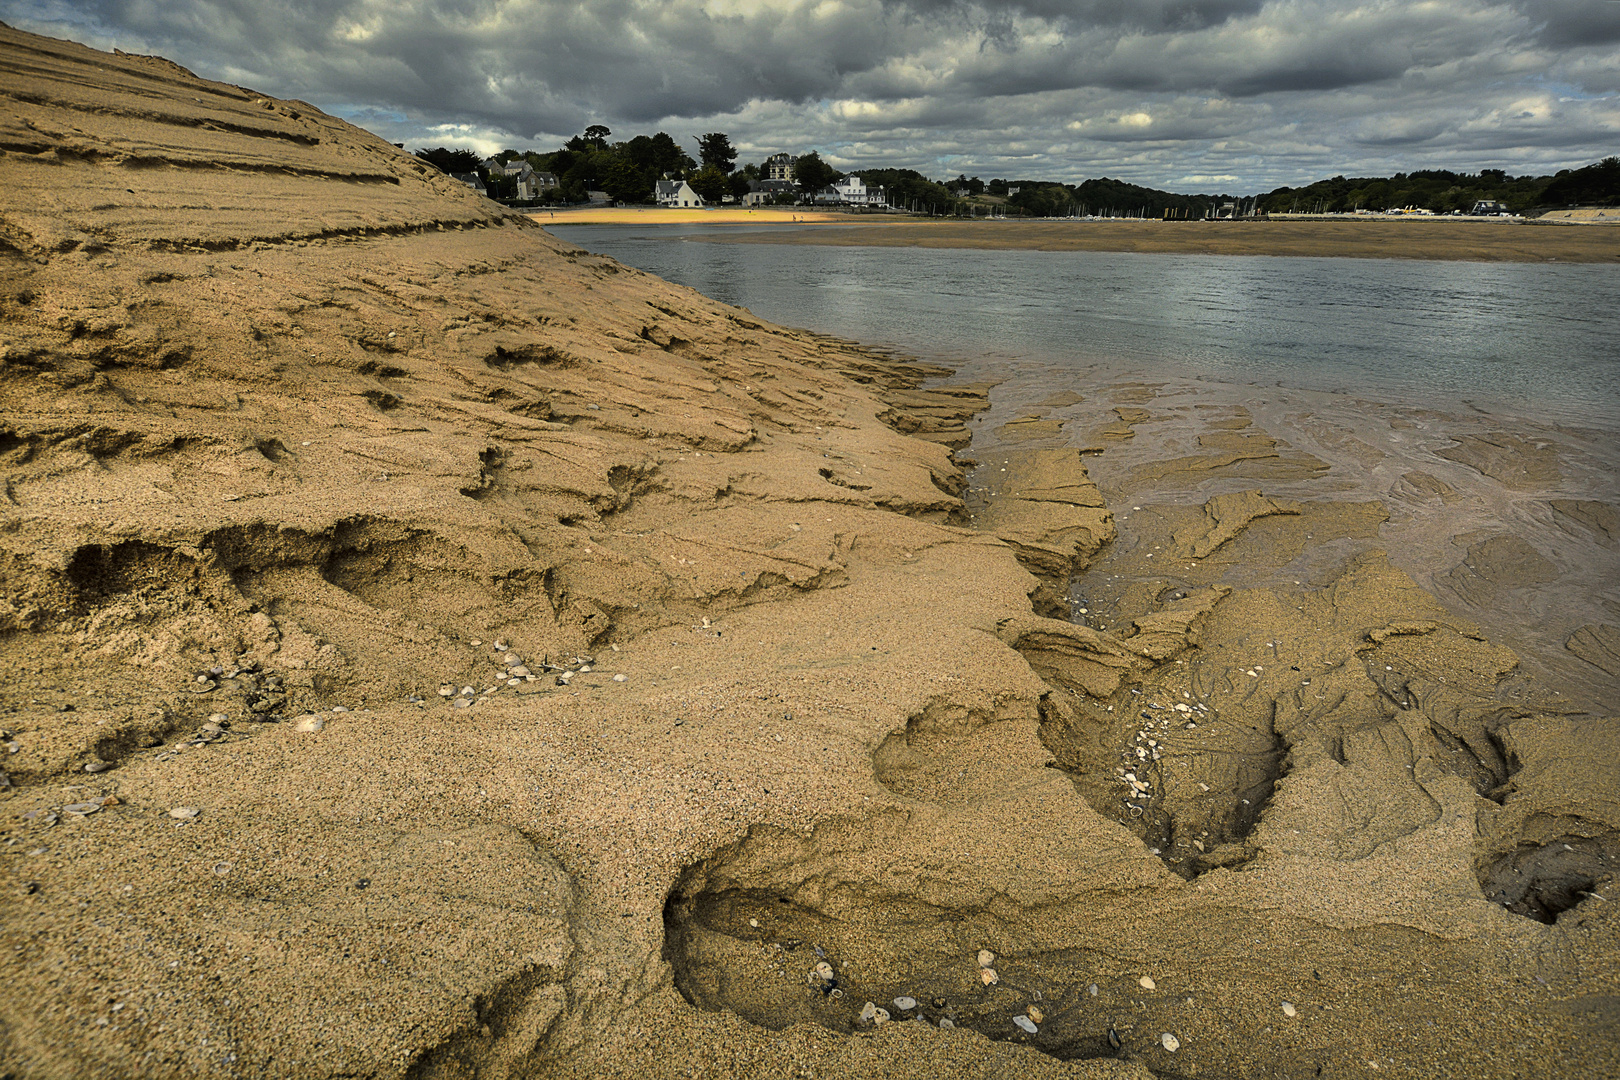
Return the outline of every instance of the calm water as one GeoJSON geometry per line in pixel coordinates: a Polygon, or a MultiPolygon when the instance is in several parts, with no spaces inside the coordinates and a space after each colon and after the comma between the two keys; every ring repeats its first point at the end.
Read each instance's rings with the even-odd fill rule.
{"type": "Polygon", "coordinates": [[[555,226],[552,231],[574,243],[753,311],[762,318],[952,362],[1011,359],[1330,391],[1447,407],[1464,400],[1480,408],[1579,424],[1620,425],[1620,266],[1069,252],[993,251],[707,243],[692,239],[705,233],[736,234],[723,227],[555,226]]]}

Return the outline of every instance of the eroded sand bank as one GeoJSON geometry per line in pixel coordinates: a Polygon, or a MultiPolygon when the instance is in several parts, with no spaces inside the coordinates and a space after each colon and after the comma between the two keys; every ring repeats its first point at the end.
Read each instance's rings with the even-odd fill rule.
{"type": "MultiPolygon", "coordinates": [[[[1527,480],[1544,459],[1522,432],[1449,440],[1479,482],[1430,468],[1380,508],[1336,453],[1356,453],[1286,404],[1227,402],[1188,417],[1173,386],[1053,389],[1033,416],[1001,389],[980,427],[973,485],[952,453],[987,400],[985,383],[761,321],[558,241],[373,138],[306,107],[195,79],[166,62],[105,54],[0,29],[4,516],[0,654],[6,746],[0,936],[0,1069],[21,1076],[1599,1076],[1620,1068],[1613,875],[1620,839],[1612,712],[1515,673],[1515,655],[1377,543],[1386,522],[1527,480]],[[1071,621],[1070,573],[1098,606],[1071,621]]],[[[1488,587],[1534,598],[1551,572],[1494,532],[1468,557],[1488,587]]],[[[1613,504],[1574,483],[1547,512],[1576,541],[1611,551],[1613,504]]],[[[1557,570],[1566,554],[1520,533],[1557,570]]]]}

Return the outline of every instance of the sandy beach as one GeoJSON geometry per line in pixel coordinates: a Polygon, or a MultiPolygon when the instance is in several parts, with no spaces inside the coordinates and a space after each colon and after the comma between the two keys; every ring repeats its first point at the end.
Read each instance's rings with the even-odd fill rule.
{"type": "Polygon", "coordinates": [[[1342,221],[1207,221],[1063,220],[927,221],[867,218],[862,224],[841,228],[705,235],[702,240],[724,243],[803,244],[858,246],[904,246],[990,250],[1021,249],[1053,251],[1079,250],[1187,254],[1417,259],[1421,260],[1615,262],[1620,259],[1620,229],[1610,225],[1539,224],[1501,219],[1353,219],[1342,221]]]}
{"type": "MultiPolygon", "coordinates": [[[[1107,373],[1059,387],[1045,368],[927,364],[766,321],[562,241],[387,143],[304,104],[197,78],[165,60],[97,51],[0,27],[0,318],[0,855],[0,1076],[41,1077],[1053,1078],[1602,1076],[1620,1074],[1620,726],[1614,434],[1324,395],[1261,392],[1107,373]],[[1552,636],[1536,613],[1578,597],[1579,626],[1552,636]]],[[[1612,241],[1606,228],[1457,228],[1451,235],[1537,259],[1612,241]]],[[[906,243],[1069,228],[916,223],[859,228],[906,243]]],[[[1320,226],[1217,234],[1324,243],[1320,226]]],[[[1146,222],[1066,236],[1187,236],[1146,222]]]]}

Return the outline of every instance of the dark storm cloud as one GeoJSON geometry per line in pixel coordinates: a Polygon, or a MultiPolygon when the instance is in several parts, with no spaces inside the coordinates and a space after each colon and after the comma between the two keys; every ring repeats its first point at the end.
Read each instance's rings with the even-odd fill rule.
{"type": "Polygon", "coordinates": [[[682,138],[703,130],[728,130],[746,155],[816,146],[843,163],[902,164],[937,173],[1023,162],[1033,174],[1076,177],[1106,171],[1164,184],[1181,174],[1242,175],[1265,184],[1278,169],[1340,172],[1388,150],[1422,164],[1503,166],[1494,155],[1577,164],[1608,152],[1620,126],[1620,4],[1599,0],[989,0],[195,0],[0,0],[0,17],[29,29],[168,56],[206,75],[312,101],[409,144],[548,146],[596,121],[625,134],[662,127],[682,138]],[[1429,161],[1427,155],[1459,154],[1468,161],[1429,161]]]}
{"type": "Polygon", "coordinates": [[[1522,0],[1514,5],[1535,26],[1538,39],[1552,48],[1562,48],[1620,42],[1620,4],[1609,0],[1522,0]]]}

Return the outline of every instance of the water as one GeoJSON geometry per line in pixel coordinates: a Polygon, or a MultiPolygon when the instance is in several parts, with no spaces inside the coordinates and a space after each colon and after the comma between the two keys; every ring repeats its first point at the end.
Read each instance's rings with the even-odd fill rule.
{"type": "Polygon", "coordinates": [[[553,226],[556,235],[776,321],[986,371],[987,362],[1013,360],[1325,391],[1446,408],[1465,403],[1484,411],[1601,427],[1620,425],[1620,267],[1599,265],[851,247],[699,242],[703,235],[737,235],[741,227],[553,226]]]}

